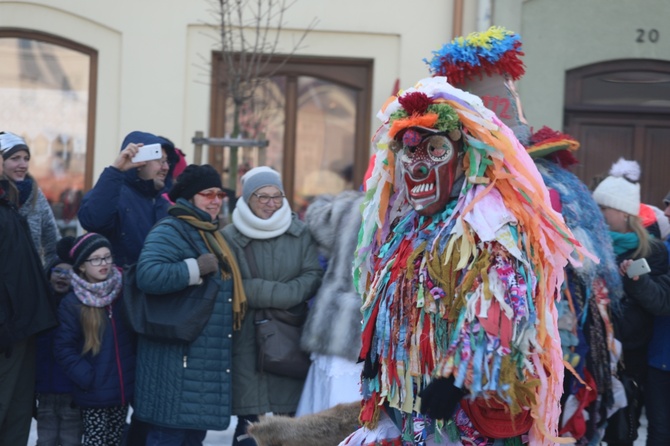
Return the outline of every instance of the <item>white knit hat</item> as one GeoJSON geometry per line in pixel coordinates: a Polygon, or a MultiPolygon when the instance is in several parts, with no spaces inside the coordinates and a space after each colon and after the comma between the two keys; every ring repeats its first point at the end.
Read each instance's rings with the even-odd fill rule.
{"type": "Polygon", "coordinates": [[[640,175],[640,165],[635,161],[631,161],[620,158],[612,167],[607,178],[606,178],[597,186],[593,192],[593,197],[598,205],[619,210],[630,215],[638,215],[640,206],[640,186],[638,182],[640,175]]]}

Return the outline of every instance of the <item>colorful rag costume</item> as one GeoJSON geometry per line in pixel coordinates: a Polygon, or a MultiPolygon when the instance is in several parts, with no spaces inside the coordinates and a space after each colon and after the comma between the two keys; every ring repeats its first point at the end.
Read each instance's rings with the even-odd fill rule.
{"type": "MultiPolygon", "coordinates": [[[[487,444],[490,434],[513,441],[541,445],[557,443],[559,400],[562,392],[563,368],[555,302],[563,283],[563,269],[570,260],[578,264],[584,251],[550,203],[549,194],[532,160],[509,128],[483,104],[480,98],[451,86],[444,77],[422,79],[416,86],[391,98],[378,114],[383,123],[374,138],[378,149],[373,173],[369,180],[354,272],[355,285],[363,297],[363,406],[360,419],[365,428],[374,429],[383,410],[401,427],[403,444],[459,444],[487,444]],[[451,417],[435,420],[420,413],[422,393],[429,384],[450,377],[454,387],[468,393],[451,417]],[[445,195],[444,205],[436,210],[436,196],[445,195]]],[[[341,444],[359,444],[355,433],[341,444]]]]}
{"type": "Polygon", "coordinates": [[[513,84],[523,76],[521,40],[517,34],[500,27],[493,27],[483,33],[473,33],[464,38],[458,38],[434,53],[434,57],[430,64],[434,73],[446,74],[454,84],[472,93],[482,96],[487,106],[506,116],[506,120],[535,162],[542,177],[549,190],[553,208],[562,214],[567,225],[581,244],[601,260],[598,264],[587,259],[580,268],[566,267],[561,301],[557,303],[559,317],[558,324],[565,359],[571,372],[566,376],[559,433],[563,436],[573,436],[579,443],[601,437],[607,409],[613,406],[611,354],[613,349],[613,332],[609,314],[609,301],[617,302],[622,294],[621,280],[610,244],[607,227],[601,213],[586,186],[566,168],[578,162],[573,154],[579,147],[579,142],[566,135],[545,127],[531,135],[522,112],[521,103],[513,84]]]}

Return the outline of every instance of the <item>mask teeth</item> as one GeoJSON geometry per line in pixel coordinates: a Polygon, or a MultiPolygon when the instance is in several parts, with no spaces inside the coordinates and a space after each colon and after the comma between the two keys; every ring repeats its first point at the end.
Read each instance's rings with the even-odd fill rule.
{"type": "Polygon", "coordinates": [[[410,191],[414,194],[426,192],[434,189],[434,183],[425,183],[417,185],[410,191]]]}

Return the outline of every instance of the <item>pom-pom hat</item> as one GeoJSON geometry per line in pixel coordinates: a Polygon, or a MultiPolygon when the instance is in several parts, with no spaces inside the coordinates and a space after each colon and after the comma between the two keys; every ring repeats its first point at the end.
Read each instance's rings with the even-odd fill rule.
{"type": "Polygon", "coordinates": [[[10,132],[0,132],[0,151],[2,154],[3,160],[7,159],[15,153],[19,151],[24,150],[30,154],[29,148],[24,139],[17,135],[10,132]]]}
{"type": "Polygon", "coordinates": [[[168,193],[169,198],[174,202],[179,198],[190,200],[196,194],[201,191],[212,188],[217,188],[222,189],[222,184],[221,177],[214,167],[208,164],[202,165],[191,164],[187,166],[177,179],[176,183],[168,193]]]}
{"type": "Polygon", "coordinates": [[[77,270],[90,256],[94,252],[99,249],[105,247],[111,251],[111,244],[107,238],[97,233],[90,232],[75,239],[69,238],[65,239],[68,246],[66,246],[67,250],[68,263],[72,263],[73,269],[77,270]]]}
{"type": "Polygon", "coordinates": [[[271,168],[266,166],[261,166],[249,170],[246,174],[241,177],[242,187],[242,193],[244,201],[248,203],[253,193],[260,188],[267,186],[276,186],[283,194],[284,190],[283,185],[279,173],[271,168]]]}
{"type": "Polygon", "coordinates": [[[627,160],[620,158],[612,167],[608,176],[597,186],[593,192],[593,199],[601,206],[616,209],[631,215],[638,215],[640,207],[640,186],[638,182],[640,175],[640,165],[635,161],[627,160]]]}

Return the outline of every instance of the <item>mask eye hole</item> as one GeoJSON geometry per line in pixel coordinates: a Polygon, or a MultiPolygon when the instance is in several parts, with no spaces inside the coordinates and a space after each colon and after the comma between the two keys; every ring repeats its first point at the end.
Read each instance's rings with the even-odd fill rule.
{"type": "Polygon", "coordinates": [[[396,140],[391,140],[389,143],[389,149],[395,153],[396,153],[400,152],[403,147],[402,143],[396,140]]]}
{"type": "Polygon", "coordinates": [[[436,136],[432,136],[427,139],[426,144],[428,153],[431,159],[435,161],[444,161],[450,159],[453,155],[454,150],[453,146],[451,142],[447,137],[438,135],[436,136]]]}

